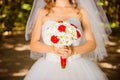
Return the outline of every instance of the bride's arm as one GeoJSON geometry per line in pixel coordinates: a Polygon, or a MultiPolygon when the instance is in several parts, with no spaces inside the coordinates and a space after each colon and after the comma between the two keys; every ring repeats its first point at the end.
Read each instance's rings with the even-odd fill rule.
{"type": "Polygon", "coordinates": [[[42,9],[39,11],[39,12],[37,17],[35,21],[34,28],[32,32],[32,34],[30,44],[30,49],[33,51],[41,53],[44,53],[53,51],[53,50],[52,46],[47,45],[43,43],[40,41],[42,31],[43,19],[44,15],[45,16],[46,11],[42,9]]]}
{"type": "MultiPolygon", "coordinates": [[[[91,25],[89,20],[88,17],[88,16],[85,10],[83,9],[81,9],[81,16],[82,14],[81,21],[82,25],[85,37],[86,38],[86,42],[83,44],[79,46],[73,47],[73,53],[78,53],[82,54],[92,51],[96,48],[96,43],[94,35],[91,29],[91,25]]],[[[91,18],[91,20],[92,20],[92,19],[91,18]]],[[[96,25],[96,27],[97,27],[97,26],[96,25]]]]}

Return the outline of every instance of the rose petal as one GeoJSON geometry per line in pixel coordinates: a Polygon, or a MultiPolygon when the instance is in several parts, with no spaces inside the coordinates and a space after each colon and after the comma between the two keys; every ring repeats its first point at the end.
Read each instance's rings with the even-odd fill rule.
{"type": "Polygon", "coordinates": [[[65,25],[62,25],[58,26],[59,33],[60,32],[65,32],[66,30],[66,26],[65,25]]]}
{"type": "Polygon", "coordinates": [[[51,38],[51,41],[54,43],[58,43],[59,39],[58,40],[57,36],[53,35],[51,38]]]}
{"type": "Polygon", "coordinates": [[[71,27],[72,26],[76,28],[77,28],[77,26],[71,23],[71,27]]]}
{"type": "Polygon", "coordinates": [[[57,22],[59,23],[63,23],[63,21],[61,20],[59,21],[57,22]]]}
{"type": "Polygon", "coordinates": [[[80,38],[81,36],[80,32],[77,30],[76,29],[77,34],[77,38],[80,38]]]}

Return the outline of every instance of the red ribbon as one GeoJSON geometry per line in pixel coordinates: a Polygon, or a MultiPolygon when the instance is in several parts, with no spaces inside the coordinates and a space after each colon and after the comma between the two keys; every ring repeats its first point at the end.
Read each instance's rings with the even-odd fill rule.
{"type": "Polygon", "coordinates": [[[62,56],[60,57],[61,63],[61,68],[64,69],[66,68],[66,58],[62,58],[62,56]]]}

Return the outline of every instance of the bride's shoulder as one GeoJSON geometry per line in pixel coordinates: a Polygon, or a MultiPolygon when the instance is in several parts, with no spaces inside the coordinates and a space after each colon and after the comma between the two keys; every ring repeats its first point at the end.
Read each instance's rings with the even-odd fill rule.
{"type": "Polygon", "coordinates": [[[44,8],[40,8],[38,11],[38,14],[41,15],[45,15],[47,12],[48,11],[44,8]]]}
{"type": "Polygon", "coordinates": [[[76,11],[78,15],[78,16],[80,19],[81,22],[83,18],[85,16],[87,16],[87,12],[84,8],[80,7],[79,7],[75,9],[77,10],[76,11]]]}
{"type": "Polygon", "coordinates": [[[88,11],[85,9],[84,8],[80,8],[80,12],[82,16],[84,16],[88,17],[89,15],[88,16],[88,11]]]}
{"type": "Polygon", "coordinates": [[[47,12],[46,9],[42,8],[38,10],[37,18],[42,22],[43,22],[45,17],[46,17],[47,12]]]}
{"type": "Polygon", "coordinates": [[[85,12],[86,14],[87,12],[84,8],[80,7],[81,8],[78,8],[79,11],[83,16],[85,12]]]}

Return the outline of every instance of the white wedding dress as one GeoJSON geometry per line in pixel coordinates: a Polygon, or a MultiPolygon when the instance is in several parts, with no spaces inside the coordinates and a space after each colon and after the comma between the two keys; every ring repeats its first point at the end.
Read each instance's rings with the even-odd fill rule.
{"type": "MultiPolygon", "coordinates": [[[[108,80],[106,76],[105,75],[96,64],[96,63],[88,59],[83,57],[83,56],[79,54],[80,55],[74,55],[68,58],[67,60],[67,64],[65,69],[62,69],[60,65],[60,57],[52,53],[46,53],[46,55],[42,58],[38,59],[33,65],[25,77],[24,80],[108,80]]],[[[80,30],[82,34],[82,38],[78,40],[76,40],[73,44],[73,46],[79,45],[84,43],[85,41],[84,35],[82,29],[81,25],[78,19],[72,18],[68,19],[67,21],[76,25],[77,25],[80,30]]],[[[54,21],[50,20],[48,21],[47,21],[43,24],[42,29],[42,37],[45,44],[46,44],[50,43],[46,41],[46,28],[52,23],[57,23],[54,21]]],[[[90,53],[86,53],[84,54],[88,54],[90,53]]]]}

